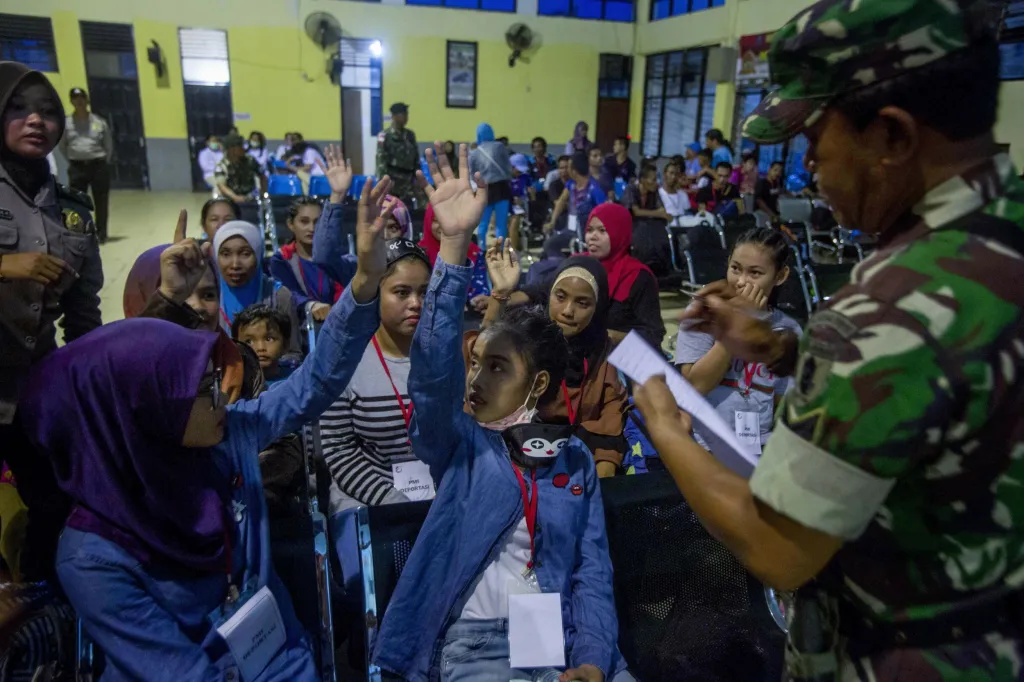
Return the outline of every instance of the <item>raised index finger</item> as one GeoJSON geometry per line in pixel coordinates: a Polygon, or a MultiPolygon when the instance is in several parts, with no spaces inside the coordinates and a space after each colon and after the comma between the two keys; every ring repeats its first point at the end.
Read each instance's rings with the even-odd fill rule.
{"type": "Polygon", "coordinates": [[[179,214],[172,242],[172,244],[182,241],[186,238],[187,222],[187,210],[182,209],[179,214]]]}

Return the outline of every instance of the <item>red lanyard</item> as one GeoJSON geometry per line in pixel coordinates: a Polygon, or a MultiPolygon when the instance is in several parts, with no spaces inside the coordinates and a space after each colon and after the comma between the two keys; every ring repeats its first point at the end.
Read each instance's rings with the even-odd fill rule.
{"type": "Polygon", "coordinates": [[[223,308],[221,308],[220,311],[223,320],[226,326],[226,327],[229,334],[231,330],[232,324],[223,308]]]}
{"type": "Polygon", "coordinates": [[[743,390],[743,395],[745,396],[749,395],[753,384],[752,384],[757,368],[757,363],[746,363],[744,366],[744,371],[745,387],[743,390]]]}
{"type": "Polygon", "coordinates": [[[566,382],[562,379],[561,386],[566,406],[569,421],[571,425],[576,425],[576,417],[582,405],[583,393],[586,383],[588,371],[588,364],[586,359],[584,359],[584,377],[580,389],[580,394],[576,409],[572,406],[566,382]]]}
{"type": "Polygon", "coordinates": [[[530,559],[527,564],[527,569],[532,570],[534,566],[534,543],[537,513],[539,491],[536,484],[536,469],[531,470],[532,492],[532,497],[527,489],[525,478],[522,472],[514,463],[513,468],[516,474],[521,490],[524,506],[524,514],[530,541],[530,559]]]}
{"type": "Polygon", "coordinates": [[[385,373],[391,384],[408,431],[410,425],[413,409],[411,402],[407,409],[406,405],[392,378],[391,374],[375,335],[372,342],[385,373]]]}

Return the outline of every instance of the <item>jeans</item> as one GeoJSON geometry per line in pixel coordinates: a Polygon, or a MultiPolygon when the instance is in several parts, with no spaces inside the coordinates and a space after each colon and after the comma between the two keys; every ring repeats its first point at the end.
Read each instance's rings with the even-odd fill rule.
{"type": "Polygon", "coordinates": [[[492,204],[488,204],[483,213],[481,219],[478,229],[478,245],[482,250],[487,251],[486,238],[492,213],[495,215],[496,229],[496,237],[503,238],[507,236],[508,220],[510,208],[510,203],[508,199],[505,199],[492,204]]]}
{"type": "MultiPolygon", "coordinates": [[[[520,670],[510,668],[510,648],[508,636],[508,621],[504,619],[490,620],[470,620],[460,619],[449,627],[445,636],[440,658],[438,662],[440,682],[503,682],[507,681],[522,682],[556,682],[563,671],[555,668],[520,670]]],[[[607,682],[636,682],[626,670],[610,678],[607,682]]]]}

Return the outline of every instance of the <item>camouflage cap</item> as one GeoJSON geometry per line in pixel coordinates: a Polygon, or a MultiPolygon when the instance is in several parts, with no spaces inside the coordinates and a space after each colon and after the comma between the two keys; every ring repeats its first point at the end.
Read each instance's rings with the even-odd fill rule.
{"type": "Polygon", "coordinates": [[[990,5],[989,0],[822,0],[797,15],[773,36],[769,57],[772,79],[780,87],[767,96],[743,124],[743,136],[761,144],[774,144],[789,139],[814,124],[835,96],[898,76],[931,63],[974,43],[983,32],[978,26],[984,13],[972,6],[990,5]]]}

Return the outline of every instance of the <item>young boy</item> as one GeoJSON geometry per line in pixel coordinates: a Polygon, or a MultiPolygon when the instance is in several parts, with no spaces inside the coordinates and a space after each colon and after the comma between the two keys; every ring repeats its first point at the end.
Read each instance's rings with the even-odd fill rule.
{"type": "Polygon", "coordinates": [[[232,335],[235,340],[248,344],[257,355],[266,380],[269,385],[286,378],[296,368],[290,363],[280,361],[287,350],[288,341],[291,337],[291,323],[287,315],[264,304],[256,304],[246,308],[236,316],[232,326],[232,335]]]}

